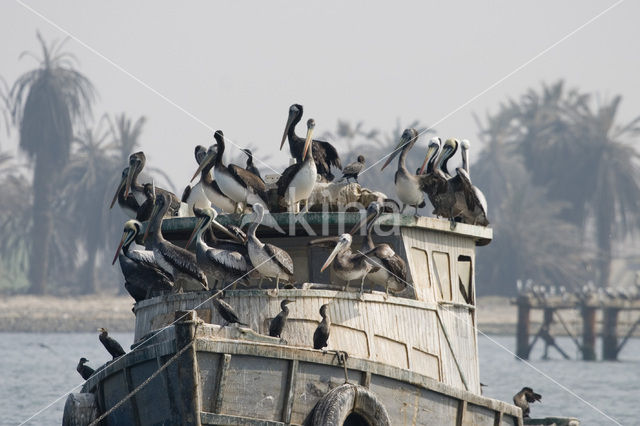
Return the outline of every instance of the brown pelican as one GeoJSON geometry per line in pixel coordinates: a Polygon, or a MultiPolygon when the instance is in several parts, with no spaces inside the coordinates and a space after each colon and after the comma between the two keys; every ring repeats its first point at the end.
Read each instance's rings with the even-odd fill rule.
{"type": "MultiPolygon", "coordinates": [[[[129,155],[129,170],[126,182],[124,195],[125,197],[131,192],[140,206],[143,204],[146,198],[144,194],[143,187],[137,181],[138,176],[145,166],[146,162],[146,155],[141,151],[129,155]]],[[[179,200],[176,195],[171,192],[161,188],[156,188],[156,193],[162,193],[168,195],[171,203],[167,213],[170,216],[178,216],[179,214],[181,205],[179,200]]]]}
{"type": "Polygon", "coordinates": [[[331,323],[330,318],[327,312],[328,305],[324,303],[320,308],[319,312],[322,317],[322,320],[315,330],[313,337],[313,341],[314,349],[322,349],[328,345],[328,340],[330,333],[330,329],[331,323]]]}
{"type": "Polygon", "coordinates": [[[466,206],[463,195],[461,178],[458,176],[450,177],[443,167],[447,162],[457,151],[460,143],[455,139],[448,139],[443,145],[441,151],[433,169],[432,176],[434,182],[435,189],[430,199],[434,207],[433,214],[450,219],[452,228],[455,227],[455,220],[462,212],[466,206]]]}
{"type": "Polygon", "coordinates": [[[125,354],[125,352],[121,345],[114,339],[108,335],[108,330],[105,328],[99,328],[98,331],[100,332],[99,339],[100,341],[107,350],[111,356],[115,359],[125,354]]]}
{"type": "MultiPolygon", "coordinates": [[[[317,172],[325,180],[329,182],[333,180],[334,176],[330,171],[331,166],[342,169],[341,161],[335,148],[329,143],[325,141],[313,140],[312,145],[313,159],[316,164],[317,172]]],[[[280,147],[281,151],[285,141],[288,138],[291,156],[300,164],[303,160],[303,155],[304,147],[306,140],[296,135],[295,130],[297,123],[301,120],[303,113],[303,106],[298,104],[293,104],[289,109],[288,119],[285,128],[280,147]]]]}
{"type": "Polygon", "coordinates": [[[424,207],[425,203],[423,193],[420,188],[418,176],[410,173],[406,167],[405,160],[409,151],[417,141],[419,135],[416,129],[406,129],[402,135],[400,141],[395,149],[394,153],[390,156],[382,167],[382,171],[401,151],[398,163],[398,169],[395,175],[395,180],[396,190],[398,197],[403,204],[402,213],[408,205],[415,207],[416,214],[417,216],[419,207],[424,207]]]}
{"type": "Polygon", "coordinates": [[[213,303],[221,317],[226,321],[222,326],[223,327],[230,324],[236,324],[245,326],[249,326],[248,325],[240,321],[238,316],[234,309],[228,303],[221,299],[222,296],[218,297],[214,297],[212,300],[213,303]]]}
{"type": "Polygon", "coordinates": [[[243,203],[249,205],[260,203],[267,207],[266,199],[267,201],[266,187],[261,178],[239,166],[234,164],[225,165],[223,159],[225,148],[224,136],[222,130],[218,130],[214,133],[214,137],[217,142],[217,150],[211,150],[203,161],[194,175],[193,180],[201,170],[212,162],[215,180],[223,193],[232,200],[237,203],[243,203]]]}
{"type": "Polygon", "coordinates": [[[112,264],[119,258],[120,267],[124,276],[126,289],[136,302],[149,298],[152,292],[164,292],[171,291],[173,286],[172,278],[156,264],[154,255],[152,251],[129,249],[141,229],[141,223],[136,220],[130,220],[125,223],[122,238],[115,254],[112,264]]]}
{"type": "Polygon", "coordinates": [[[529,403],[533,403],[537,401],[541,401],[541,395],[536,393],[529,387],[523,387],[521,391],[516,394],[513,398],[514,404],[522,409],[523,414],[523,418],[529,418],[530,409],[529,407],[529,403]]]}
{"type": "Polygon", "coordinates": [[[269,243],[265,244],[260,241],[256,236],[256,231],[264,217],[264,208],[259,204],[254,205],[253,220],[249,228],[247,246],[251,262],[262,277],[271,278],[276,278],[276,290],[279,289],[279,283],[281,279],[287,282],[293,281],[294,277],[294,267],[293,262],[289,254],[285,251],[269,243]]]}
{"type": "Polygon", "coordinates": [[[489,222],[487,218],[487,204],[485,196],[477,187],[472,184],[469,173],[469,166],[468,157],[469,143],[467,139],[460,142],[463,162],[461,168],[457,168],[456,171],[461,183],[465,204],[465,208],[462,213],[463,222],[476,225],[487,226],[489,222]]]}
{"type": "Polygon", "coordinates": [[[269,331],[269,336],[281,338],[281,334],[287,321],[289,313],[289,309],[286,305],[295,301],[287,299],[283,299],[280,305],[281,307],[281,312],[270,322],[269,331]]]}
{"type": "Polygon", "coordinates": [[[257,167],[254,165],[253,160],[253,155],[250,149],[243,149],[242,150],[248,157],[246,161],[245,169],[250,172],[262,179],[261,175],[257,167]]]}
{"type": "Polygon", "coordinates": [[[360,172],[364,169],[365,165],[365,160],[364,156],[360,155],[357,157],[357,161],[351,163],[344,167],[343,171],[343,175],[340,181],[346,180],[353,179],[358,183],[358,176],[360,172]]]}
{"type": "Polygon", "coordinates": [[[377,270],[369,273],[366,280],[385,287],[388,296],[389,291],[396,293],[403,291],[407,286],[407,270],[405,261],[399,256],[395,252],[390,245],[385,243],[375,244],[372,237],[372,232],[376,221],[382,212],[380,206],[377,202],[372,202],[367,209],[367,217],[351,231],[352,236],[364,223],[370,220],[367,229],[367,237],[362,247],[362,252],[364,252],[369,262],[378,267],[377,270]]]}
{"type": "Polygon", "coordinates": [[[203,271],[198,267],[196,258],[194,254],[165,240],[161,230],[163,218],[169,208],[171,201],[169,195],[162,193],[157,195],[152,216],[147,226],[143,241],[150,237],[149,243],[153,251],[154,257],[156,262],[160,268],[171,276],[177,287],[184,288],[185,282],[188,286],[185,290],[204,290],[208,289],[208,285],[206,277],[203,271]]]}
{"type": "MultiPolygon", "coordinates": [[[[199,161],[200,180],[192,189],[187,199],[189,213],[193,213],[194,207],[203,208],[207,207],[211,204],[220,210],[225,213],[235,213],[237,208],[237,203],[228,197],[223,193],[211,174],[217,154],[217,145],[214,144],[205,152],[204,157],[199,161]]],[[[194,178],[198,175],[197,171],[194,178]]]]}
{"type": "Polygon", "coordinates": [[[138,209],[140,205],[136,199],[132,194],[124,195],[125,193],[127,179],[129,172],[129,166],[122,170],[122,177],[115,194],[110,205],[110,209],[112,209],[117,199],[119,205],[125,213],[125,214],[131,218],[136,218],[138,209]]]}
{"type": "Polygon", "coordinates": [[[83,357],[79,359],[79,362],[76,368],[77,372],[81,375],[84,380],[88,380],[95,372],[95,370],[88,366],[84,364],[89,361],[89,360],[83,357]]]}
{"type": "Polygon", "coordinates": [[[205,242],[203,237],[204,231],[212,225],[221,230],[235,239],[236,235],[232,233],[225,227],[216,221],[217,212],[209,206],[202,209],[194,206],[194,213],[199,219],[185,247],[189,247],[191,242],[196,234],[196,256],[199,267],[203,270],[209,283],[213,280],[213,289],[216,282],[226,283],[241,280],[246,285],[249,274],[253,269],[245,244],[236,242],[215,242],[213,246],[208,246],[205,242]]]}
{"type": "MultiPolygon", "coordinates": [[[[347,282],[345,290],[348,291],[351,280],[361,279],[360,294],[363,294],[363,289],[365,277],[374,267],[368,260],[366,255],[362,253],[352,253],[351,248],[352,238],[351,234],[346,233],[339,236],[334,249],[327,259],[321,269],[321,273],[333,262],[332,269],[337,277],[347,282]]],[[[327,239],[322,239],[313,241],[310,243],[320,242],[327,239]]]]}
{"type": "Polygon", "coordinates": [[[294,204],[305,199],[305,211],[308,211],[309,205],[308,200],[316,183],[317,177],[317,171],[316,164],[313,159],[313,144],[311,143],[313,130],[315,126],[315,120],[309,119],[307,123],[307,133],[301,162],[295,163],[286,168],[280,177],[277,183],[277,192],[279,197],[283,197],[290,207],[291,212],[294,204]]]}

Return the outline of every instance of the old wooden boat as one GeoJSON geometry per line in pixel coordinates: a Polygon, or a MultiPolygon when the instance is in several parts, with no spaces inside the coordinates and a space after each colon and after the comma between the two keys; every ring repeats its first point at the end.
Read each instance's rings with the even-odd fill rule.
{"type": "MultiPolygon", "coordinates": [[[[210,291],[158,296],[135,304],[135,342],[130,353],[108,364],[85,383],[81,393],[70,395],[65,408],[64,424],[86,424],[106,414],[99,424],[108,425],[379,425],[523,425],[521,410],[512,404],[481,396],[479,376],[474,277],[476,247],[490,243],[492,229],[459,223],[452,231],[447,220],[391,214],[383,215],[379,220],[388,228],[398,229],[397,234],[376,238],[378,242],[387,242],[407,261],[412,287],[397,295],[385,296],[384,289],[370,288],[362,295],[326,285],[337,280],[319,270],[329,251],[307,244],[316,235],[337,235],[362,219],[358,213],[311,213],[301,216],[282,213],[273,215],[280,226],[290,234],[285,237],[270,228],[259,228],[259,238],[288,250],[295,263],[296,288],[282,289],[276,294],[273,288],[242,287],[225,291],[225,300],[234,307],[248,327],[220,326],[223,322],[213,305],[210,291]],[[312,350],[312,335],[321,318],[317,310],[327,303],[332,323],[328,349],[312,350]],[[282,339],[267,336],[270,320],[279,313],[281,299],[294,299],[282,339]]],[[[195,218],[166,219],[162,230],[167,239],[184,244],[195,224],[195,218]]],[[[238,214],[219,218],[220,222],[241,223],[238,214]]]]}

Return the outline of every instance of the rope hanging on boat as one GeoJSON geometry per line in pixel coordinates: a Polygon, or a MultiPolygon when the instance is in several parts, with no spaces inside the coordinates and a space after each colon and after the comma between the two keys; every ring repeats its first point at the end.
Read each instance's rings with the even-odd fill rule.
{"type": "Polygon", "coordinates": [[[101,421],[117,409],[129,399],[133,396],[144,387],[159,374],[171,364],[175,361],[190,348],[194,348],[194,343],[185,346],[143,382],[139,385],[116,404],[95,420],[88,426],[96,426],[101,421]]]}

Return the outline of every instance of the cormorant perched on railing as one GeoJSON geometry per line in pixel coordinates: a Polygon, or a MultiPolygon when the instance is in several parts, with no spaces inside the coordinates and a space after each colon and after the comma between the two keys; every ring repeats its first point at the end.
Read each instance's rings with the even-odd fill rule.
{"type": "Polygon", "coordinates": [[[417,130],[413,129],[405,129],[398,144],[381,169],[382,170],[400,153],[397,169],[394,180],[398,197],[403,204],[402,213],[403,213],[407,205],[414,207],[416,216],[418,213],[418,209],[426,205],[423,194],[419,184],[419,177],[414,174],[410,173],[406,167],[406,157],[409,151],[415,144],[419,136],[417,130]]]}
{"type": "Polygon", "coordinates": [[[124,195],[125,194],[127,178],[129,173],[129,166],[123,169],[120,183],[118,187],[110,205],[110,209],[112,209],[116,201],[127,216],[131,218],[136,218],[138,209],[140,205],[136,199],[132,194],[124,195]]]}
{"type": "Polygon", "coordinates": [[[354,179],[357,184],[358,182],[358,176],[360,172],[364,169],[365,165],[365,158],[362,154],[357,157],[357,161],[350,163],[343,168],[343,175],[340,181],[347,179],[347,183],[350,179],[354,179]]]}
{"type": "Polygon", "coordinates": [[[226,321],[222,326],[223,327],[230,324],[237,324],[245,326],[249,325],[239,321],[239,317],[233,308],[228,303],[221,299],[222,295],[218,297],[214,297],[212,300],[213,303],[221,317],[226,321]]]}
{"type": "Polygon", "coordinates": [[[193,288],[187,288],[187,290],[208,290],[208,285],[207,278],[202,270],[198,267],[195,255],[189,251],[171,243],[164,238],[161,231],[163,219],[170,205],[170,197],[166,194],[162,193],[157,195],[152,216],[147,226],[143,241],[149,237],[155,260],[158,265],[161,269],[172,277],[176,287],[181,287],[184,285],[182,281],[189,284],[193,284],[193,288]]]}
{"type": "MultiPolygon", "coordinates": [[[[325,180],[329,182],[333,180],[334,176],[330,171],[331,166],[342,169],[340,158],[336,150],[330,143],[325,141],[313,140],[312,145],[313,158],[319,175],[325,180]]],[[[303,155],[305,139],[296,135],[295,130],[297,123],[301,120],[303,113],[303,106],[298,104],[293,104],[289,109],[288,118],[283,135],[280,147],[281,151],[287,137],[288,137],[291,156],[300,164],[303,160],[303,155]]]]}
{"type": "Polygon", "coordinates": [[[307,123],[307,133],[301,162],[294,163],[286,168],[281,175],[277,183],[277,192],[279,197],[282,197],[289,206],[290,211],[293,211],[294,204],[300,201],[305,201],[305,211],[309,210],[309,198],[312,193],[317,180],[317,167],[313,157],[312,133],[316,123],[313,119],[309,119],[307,123]]]}
{"type": "MultiPolygon", "coordinates": [[[[146,162],[146,155],[141,151],[129,155],[129,170],[126,183],[124,195],[126,196],[130,193],[132,193],[139,205],[142,205],[146,199],[143,188],[137,181],[138,176],[145,166],[146,162]]],[[[165,194],[169,196],[171,202],[170,207],[167,211],[170,216],[178,216],[180,212],[181,203],[175,194],[167,190],[156,187],[156,194],[165,194]]]]}
{"type": "Polygon", "coordinates": [[[317,327],[314,333],[313,337],[313,341],[314,349],[322,349],[328,345],[328,340],[330,333],[330,329],[331,323],[329,315],[327,311],[328,304],[323,304],[320,308],[319,312],[323,319],[317,327]]]}
{"type": "Polygon", "coordinates": [[[147,299],[154,291],[163,292],[168,292],[172,290],[173,286],[172,277],[157,265],[153,252],[148,250],[136,250],[130,249],[130,245],[134,242],[141,229],[141,223],[136,220],[130,220],[125,223],[122,238],[114,256],[112,265],[118,258],[125,281],[125,288],[136,302],[147,299]]]}
{"type": "Polygon", "coordinates": [[[253,160],[253,155],[251,150],[247,148],[248,149],[242,149],[242,150],[248,157],[246,161],[245,169],[259,177],[261,180],[262,178],[258,168],[254,165],[253,160]]]}
{"type": "Polygon", "coordinates": [[[280,304],[281,308],[281,312],[271,321],[269,329],[269,336],[281,338],[281,334],[287,321],[289,313],[289,309],[286,305],[290,303],[294,303],[294,300],[285,299],[280,304]]]}
{"type": "Polygon", "coordinates": [[[194,213],[198,218],[198,222],[187,242],[185,248],[189,247],[195,235],[196,238],[196,258],[199,266],[204,272],[209,283],[213,280],[212,289],[217,282],[228,283],[239,281],[246,286],[249,276],[253,269],[246,245],[238,236],[216,221],[217,212],[209,206],[201,209],[194,206],[194,213]],[[232,238],[232,241],[220,241],[216,240],[212,247],[206,244],[203,234],[212,225],[221,230],[232,238]]]}
{"type": "Polygon", "coordinates": [[[79,362],[76,368],[77,372],[81,375],[84,380],[88,380],[95,372],[95,370],[88,366],[84,364],[89,361],[89,360],[83,357],[79,359],[79,362]]]}
{"type": "Polygon", "coordinates": [[[214,137],[217,143],[217,150],[210,149],[205,158],[193,176],[192,180],[206,167],[212,164],[215,180],[222,192],[236,203],[240,203],[251,205],[259,203],[267,207],[267,196],[265,183],[260,177],[235,164],[225,165],[223,159],[225,148],[224,133],[220,130],[215,130],[214,137]]]}
{"type": "Polygon", "coordinates": [[[514,404],[522,409],[523,414],[523,418],[529,418],[530,409],[529,407],[529,403],[533,403],[537,401],[541,401],[541,395],[535,392],[529,387],[522,387],[524,388],[513,397],[514,404]]]}
{"type": "Polygon", "coordinates": [[[111,356],[115,359],[125,354],[125,352],[121,345],[114,339],[108,335],[108,330],[105,328],[99,328],[98,331],[100,331],[99,340],[107,350],[111,356]]]}
{"type": "Polygon", "coordinates": [[[253,221],[249,228],[247,245],[248,251],[252,264],[262,277],[271,278],[276,278],[276,292],[279,288],[280,279],[290,283],[294,278],[294,265],[290,256],[285,250],[268,243],[262,243],[256,236],[256,231],[264,217],[264,208],[258,204],[253,207],[254,211],[252,214],[253,221]]]}

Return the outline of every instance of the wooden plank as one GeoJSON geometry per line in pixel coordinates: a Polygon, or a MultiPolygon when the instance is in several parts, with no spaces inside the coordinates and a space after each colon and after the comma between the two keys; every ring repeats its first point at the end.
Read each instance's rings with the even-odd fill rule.
{"type": "Polygon", "coordinates": [[[214,413],[220,413],[223,401],[225,389],[225,383],[229,367],[231,360],[231,355],[225,353],[220,359],[220,365],[218,369],[216,381],[217,385],[213,408],[214,413]]]}
{"type": "Polygon", "coordinates": [[[237,416],[224,415],[213,413],[203,412],[199,414],[203,425],[216,425],[239,426],[284,426],[287,424],[281,422],[260,420],[237,416]]]}
{"type": "Polygon", "coordinates": [[[291,423],[291,418],[294,400],[295,398],[296,376],[298,368],[298,360],[293,360],[289,362],[288,378],[286,388],[286,397],[284,405],[283,416],[282,421],[287,424],[291,423]]]}

